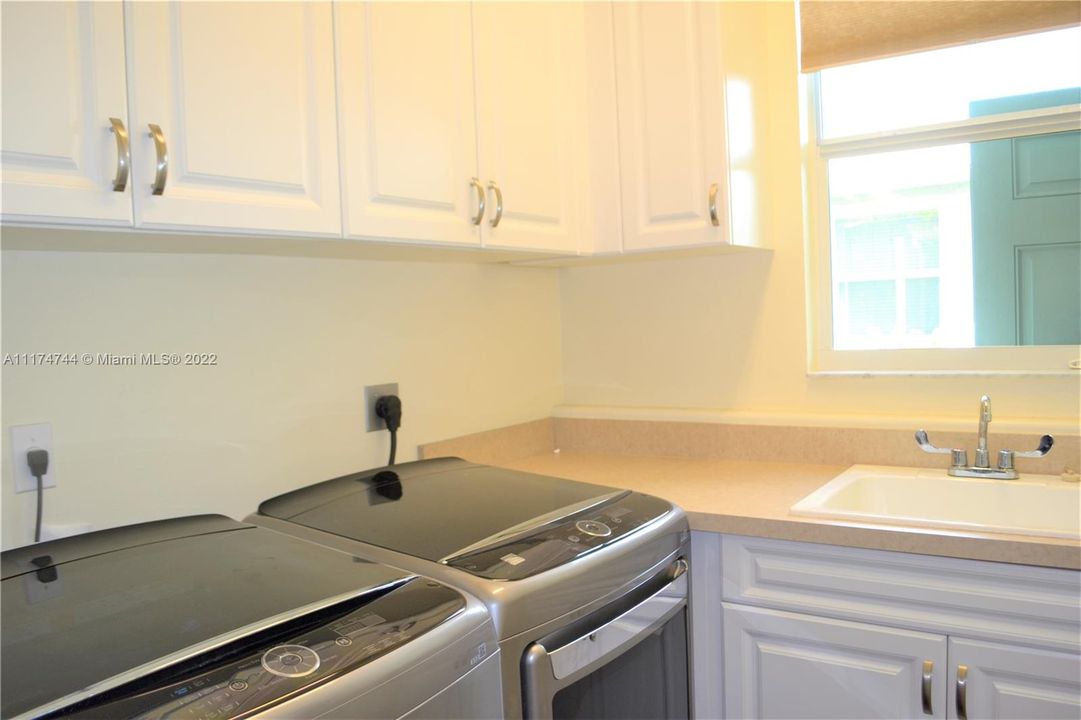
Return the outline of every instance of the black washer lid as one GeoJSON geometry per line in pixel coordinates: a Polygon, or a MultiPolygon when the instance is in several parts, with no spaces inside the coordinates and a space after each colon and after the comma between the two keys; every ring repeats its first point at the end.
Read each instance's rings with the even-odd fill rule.
{"type": "Polygon", "coordinates": [[[0,643],[3,694],[0,715],[8,718],[180,653],[202,649],[312,611],[327,604],[381,589],[409,578],[410,574],[254,526],[238,523],[221,516],[198,516],[118,528],[3,552],[0,609],[3,631],[0,643]]]}
{"type": "Polygon", "coordinates": [[[259,508],[258,513],[436,562],[505,530],[556,511],[586,504],[623,491],[614,488],[475,464],[456,458],[436,458],[366,471],[333,479],[265,501],[259,508]]]}

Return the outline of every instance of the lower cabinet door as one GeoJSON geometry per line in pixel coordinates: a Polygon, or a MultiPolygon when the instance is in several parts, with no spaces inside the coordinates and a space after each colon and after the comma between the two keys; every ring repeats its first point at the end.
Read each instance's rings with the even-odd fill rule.
{"type": "Polygon", "coordinates": [[[725,656],[724,683],[726,718],[741,718],[946,718],[947,636],[885,627],[725,603],[723,607],[725,656]]]}
{"type": "Polygon", "coordinates": [[[1000,644],[950,637],[949,642],[949,674],[950,692],[947,717],[961,720],[983,718],[1023,718],[1030,720],[1057,718],[1076,720],[1081,717],[1081,656],[1076,654],[1009,646],[1000,644]]]}

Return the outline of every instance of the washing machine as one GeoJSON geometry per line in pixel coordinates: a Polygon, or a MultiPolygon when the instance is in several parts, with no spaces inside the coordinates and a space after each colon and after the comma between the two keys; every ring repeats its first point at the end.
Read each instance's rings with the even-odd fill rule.
{"type": "Polygon", "coordinates": [[[448,585],[380,564],[357,554],[337,551],[221,516],[204,515],[133,525],[15,549],[2,554],[2,649],[0,713],[4,718],[49,718],[60,717],[210,720],[256,717],[307,718],[493,718],[502,716],[498,642],[485,605],[448,585]]]}
{"type": "Polygon", "coordinates": [[[435,578],[481,599],[493,617],[500,639],[505,717],[512,718],[687,718],[690,702],[688,607],[689,529],[685,513],[667,501],[641,493],[471,463],[457,458],[438,458],[369,470],[329,480],[265,501],[247,521],[435,578]]]}

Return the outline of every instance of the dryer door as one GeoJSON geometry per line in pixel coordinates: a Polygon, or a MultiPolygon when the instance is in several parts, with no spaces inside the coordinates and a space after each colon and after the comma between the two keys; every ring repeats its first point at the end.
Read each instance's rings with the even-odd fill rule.
{"type": "Polygon", "coordinates": [[[608,614],[616,615],[601,624],[592,616],[585,618],[583,623],[556,632],[528,647],[522,661],[525,718],[533,719],[618,718],[689,718],[687,585],[686,562],[680,559],[670,568],[613,606],[608,614]]]}

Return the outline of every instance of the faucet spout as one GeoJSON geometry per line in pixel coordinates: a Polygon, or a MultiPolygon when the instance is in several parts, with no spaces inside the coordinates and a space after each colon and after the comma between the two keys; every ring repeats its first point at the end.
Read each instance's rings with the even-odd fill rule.
{"type": "Polygon", "coordinates": [[[984,468],[990,467],[990,461],[987,436],[988,432],[988,426],[992,419],[991,406],[991,401],[988,395],[983,395],[980,400],[980,411],[977,446],[975,456],[975,464],[977,467],[984,468]]]}

